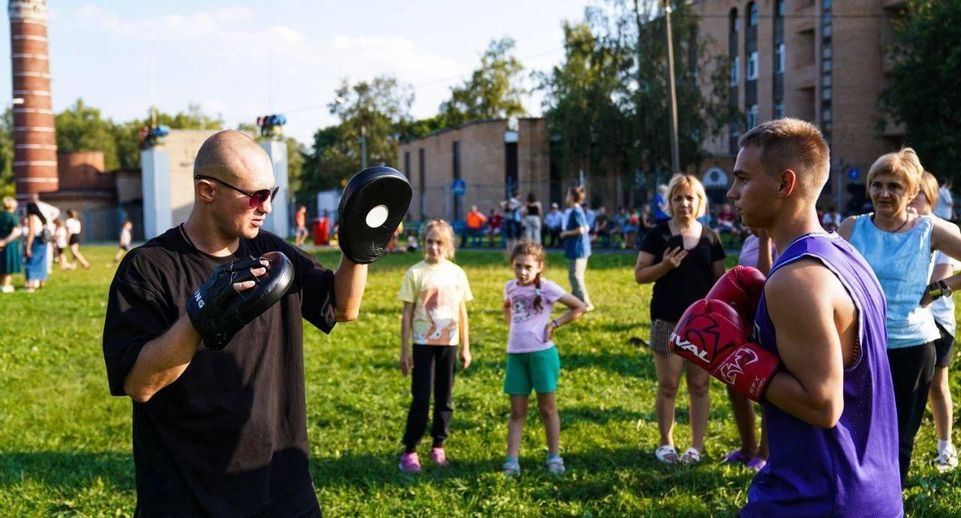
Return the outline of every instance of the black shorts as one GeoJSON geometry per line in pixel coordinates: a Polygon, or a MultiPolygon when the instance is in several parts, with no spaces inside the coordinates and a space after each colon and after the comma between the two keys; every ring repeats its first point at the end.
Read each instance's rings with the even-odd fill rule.
{"type": "Polygon", "coordinates": [[[937,326],[941,335],[941,338],[935,341],[936,359],[936,367],[943,368],[950,366],[953,355],[953,350],[954,336],[950,335],[940,323],[936,323],[937,326]]]}
{"type": "Polygon", "coordinates": [[[77,234],[73,234],[69,236],[68,244],[70,245],[79,244],[79,235],[77,234]]]}

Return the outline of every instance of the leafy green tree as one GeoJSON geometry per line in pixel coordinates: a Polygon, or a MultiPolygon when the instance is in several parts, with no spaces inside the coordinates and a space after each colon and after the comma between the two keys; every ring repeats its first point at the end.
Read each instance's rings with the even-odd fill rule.
{"type": "Polygon", "coordinates": [[[882,107],[898,121],[906,124],[906,144],[916,149],[925,167],[937,174],[959,179],[958,166],[961,161],[961,72],[961,47],[957,43],[961,38],[961,3],[955,1],[913,0],[908,4],[903,16],[895,23],[896,39],[893,51],[894,64],[891,75],[891,84],[882,96],[882,107]]]}
{"type": "Polygon", "coordinates": [[[15,192],[15,185],[12,166],[14,155],[13,132],[13,123],[12,110],[8,107],[4,112],[0,118],[0,196],[12,196],[15,192]]]}
{"type": "Polygon", "coordinates": [[[113,123],[108,119],[103,119],[99,109],[86,105],[82,98],[78,98],[74,104],[55,116],[57,148],[59,152],[98,151],[103,152],[105,170],[115,170],[118,165],[117,146],[112,129],[113,123]]]}
{"type": "Polygon", "coordinates": [[[440,105],[440,112],[446,119],[447,125],[459,125],[469,121],[512,117],[525,114],[522,99],[527,92],[521,84],[524,69],[522,64],[513,54],[515,43],[513,39],[506,37],[491,42],[482,57],[480,65],[462,85],[451,88],[451,98],[440,105]]]}
{"type": "MultiPolygon", "coordinates": [[[[153,117],[149,113],[144,119],[135,119],[121,123],[113,124],[112,129],[117,149],[117,166],[122,169],[135,169],[140,167],[140,144],[138,134],[141,128],[152,125],[153,117]]],[[[172,114],[161,112],[156,113],[156,125],[165,125],[172,129],[189,129],[212,130],[223,128],[222,118],[209,116],[202,111],[199,105],[191,103],[186,110],[172,114]]]]}
{"type": "MultiPolygon", "coordinates": [[[[565,61],[540,79],[545,92],[545,110],[553,135],[557,140],[555,152],[560,153],[566,166],[590,170],[604,164],[618,168],[620,173],[633,180],[636,169],[646,171],[650,182],[658,172],[670,173],[670,102],[666,54],[665,18],[650,3],[637,0],[612,0],[602,6],[586,9],[584,23],[564,25],[565,61]]],[[[726,103],[726,87],[729,71],[722,57],[708,56],[707,43],[698,33],[698,20],[687,2],[675,2],[672,13],[672,24],[678,109],[681,168],[693,167],[703,158],[702,139],[719,134],[724,125],[734,120],[738,113],[726,103]],[[703,94],[701,82],[706,80],[708,95],[703,94]],[[709,71],[703,78],[698,74],[709,71]]]]}
{"type": "Polygon", "coordinates": [[[556,137],[555,156],[562,163],[579,170],[591,171],[603,158],[617,155],[623,146],[622,135],[627,121],[616,101],[621,73],[630,57],[624,50],[594,34],[587,23],[570,24],[566,22],[563,27],[565,59],[548,74],[539,76],[541,87],[545,92],[545,111],[552,134],[556,137]]]}
{"type": "Polygon", "coordinates": [[[335,101],[329,104],[330,112],[340,119],[339,125],[319,129],[315,134],[312,151],[305,154],[301,182],[303,190],[314,192],[341,186],[349,177],[360,169],[365,147],[367,165],[385,164],[395,165],[398,143],[405,129],[411,125],[410,108],[413,102],[412,88],[389,76],[381,76],[374,79],[351,84],[345,79],[335,92],[335,101]]]}

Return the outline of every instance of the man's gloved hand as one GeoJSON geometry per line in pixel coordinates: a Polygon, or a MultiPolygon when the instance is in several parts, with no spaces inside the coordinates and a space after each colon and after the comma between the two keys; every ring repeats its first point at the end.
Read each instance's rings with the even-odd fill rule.
{"type": "Polygon", "coordinates": [[[292,262],[281,252],[270,252],[259,258],[243,259],[218,267],[213,274],[187,301],[187,313],[195,329],[202,338],[204,345],[211,350],[222,350],[240,329],[282,298],[289,288],[294,275],[292,262]],[[233,285],[247,281],[257,282],[254,287],[238,292],[233,285]],[[266,268],[267,272],[260,276],[254,276],[253,269],[266,268]]]}
{"type": "Polygon", "coordinates": [[[716,282],[705,298],[713,300],[721,300],[735,309],[741,318],[742,322],[752,327],[766,278],[757,268],[738,265],[727,272],[716,282]]]}
{"type": "Polygon", "coordinates": [[[386,253],[386,248],[398,226],[403,220],[409,207],[412,196],[412,189],[406,177],[395,169],[383,165],[365,169],[352,177],[345,188],[339,204],[338,238],[340,247],[347,259],[358,264],[366,264],[374,262],[386,253]]]}
{"type": "Polygon", "coordinates": [[[761,400],[767,387],[781,364],[779,357],[758,345],[749,341],[739,315],[731,306],[720,300],[701,299],[690,306],[682,316],[670,338],[671,349],[677,355],[706,370],[713,376],[732,387],[735,392],[756,401],[761,400]]]}

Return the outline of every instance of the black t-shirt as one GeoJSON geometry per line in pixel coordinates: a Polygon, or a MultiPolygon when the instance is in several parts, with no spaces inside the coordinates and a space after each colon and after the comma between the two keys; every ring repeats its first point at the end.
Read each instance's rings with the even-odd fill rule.
{"type": "MultiPolygon", "coordinates": [[[[650,317],[652,322],[657,319],[676,323],[685,310],[694,302],[704,297],[715,283],[713,262],[725,259],[725,253],[718,234],[703,224],[701,234],[696,246],[690,250],[679,267],[668,272],[654,283],[652,300],[650,306],[650,317]]],[[[675,243],[668,246],[672,235],[667,221],[658,225],[646,235],[639,249],[654,256],[654,265],[662,260],[664,252],[676,246],[680,236],[674,237],[675,243]]]]}
{"type": "Polygon", "coordinates": [[[126,254],[110,287],[104,330],[103,348],[111,394],[124,395],[123,383],[145,343],[166,332],[185,311],[186,298],[207,280],[217,265],[279,249],[291,259],[295,269],[294,281],[285,297],[239,331],[223,351],[209,351],[202,344],[184,373],[175,381],[155,394],[148,403],[133,402],[133,441],[138,507],[149,513],[176,513],[218,516],[245,516],[268,508],[311,485],[307,450],[302,317],[328,334],[335,324],[333,273],[302,252],[272,234],[262,231],[252,240],[242,240],[234,257],[217,258],[200,252],[188,242],[178,226],[126,254]]]}

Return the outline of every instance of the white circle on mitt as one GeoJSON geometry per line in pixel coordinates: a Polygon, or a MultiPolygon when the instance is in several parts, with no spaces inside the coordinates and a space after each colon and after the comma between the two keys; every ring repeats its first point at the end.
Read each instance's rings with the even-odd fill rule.
{"type": "Polygon", "coordinates": [[[373,207],[366,216],[366,223],[369,227],[374,228],[379,227],[384,224],[389,214],[388,208],[384,204],[373,207]]]}

